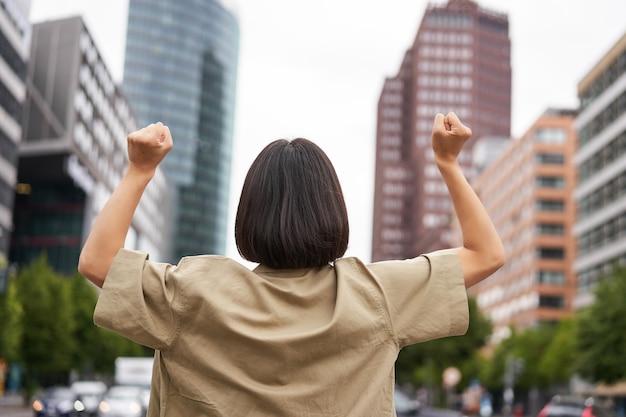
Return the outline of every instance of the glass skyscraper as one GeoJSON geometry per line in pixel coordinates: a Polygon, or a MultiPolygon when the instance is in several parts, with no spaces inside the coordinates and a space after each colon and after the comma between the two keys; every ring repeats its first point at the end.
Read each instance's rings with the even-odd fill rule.
{"type": "Polygon", "coordinates": [[[239,34],[237,17],[218,0],[130,0],[128,22],[123,87],[141,125],[161,121],[169,127],[174,139],[174,148],[163,164],[164,172],[175,188],[171,261],[176,261],[183,256],[204,253],[223,254],[226,244],[226,226],[228,214],[239,34]]]}

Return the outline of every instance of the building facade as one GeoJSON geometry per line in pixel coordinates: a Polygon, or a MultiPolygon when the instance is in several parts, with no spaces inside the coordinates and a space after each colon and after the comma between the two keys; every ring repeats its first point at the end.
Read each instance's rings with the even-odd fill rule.
{"type": "Polygon", "coordinates": [[[579,132],[580,144],[575,159],[579,173],[579,185],[574,193],[579,208],[575,234],[579,245],[575,268],[578,275],[577,308],[583,307],[593,302],[593,287],[605,276],[610,274],[615,263],[626,264],[626,35],[625,33],[578,84],[578,94],[580,102],[580,111],[574,125],[579,132]]]}
{"type": "MultiPolygon", "coordinates": [[[[54,269],[63,273],[75,273],[80,250],[95,217],[121,179],[128,163],[126,145],[126,136],[137,128],[136,120],[120,88],[113,82],[88,30],[79,16],[36,24],[32,28],[32,38],[27,75],[27,88],[23,114],[22,141],[19,150],[19,164],[10,255],[11,260],[19,264],[30,263],[43,252],[54,269]]],[[[168,187],[163,174],[159,169],[139,205],[127,238],[126,247],[149,251],[156,260],[163,259],[169,250],[167,240],[162,238],[161,231],[167,231],[170,214],[168,208],[168,187]]]]}
{"type": "Polygon", "coordinates": [[[28,18],[29,2],[12,0],[0,0],[0,155],[0,293],[4,287],[9,252],[10,238],[13,227],[12,222],[12,216],[14,201],[14,193],[17,177],[18,149],[22,134],[22,109],[26,94],[26,76],[31,30],[28,18]]]}
{"type": "Polygon", "coordinates": [[[576,183],[576,171],[574,159],[578,137],[574,127],[575,110],[548,109],[521,138],[510,141],[497,158],[485,167],[472,183],[487,210],[503,241],[508,261],[499,271],[469,289],[469,293],[476,297],[481,312],[491,319],[494,328],[491,342],[496,343],[510,335],[510,326],[522,329],[535,326],[542,322],[555,322],[573,312],[573,300],[576,288],[576,277],[572,267],[577,253],[573,234],[576,211],[573,194],[576,183]]]}
{"type": "Polygon", "coordinates": [[[225,253],[228,215],[239,35],[238,23],[234,15],[218,0],[195,1],[189,0],[164,0],[156,3],[143,0],[130,0],[123,85],[142,125],[161,121],[170,127],[176,145],[163,163],[164,172],[176,188],[171,261],[176,263],[181,256],[203,253],[225,253]]]}
{"type": "MultiPolygon", "coordinates": [[[[455,112],[473,131],[474,140],[485,136],[510,138],[511,96],[510,40],[508,34],[508,16],[484,9],[472,0],[450,0],[445,5],[428,5],[412,46],[406,53],[397,75],[385,81],[379,100],[378,107],[372,260],[407,258],[449,245],[451,240],[450,217],[452,207],[445,186],[436,167],[430,141],[430,135],[434,116],[438,113],[455,112]]],[[[460,155],[460,164],[469,170],[471,166],[471,149],[460,155]]]]}

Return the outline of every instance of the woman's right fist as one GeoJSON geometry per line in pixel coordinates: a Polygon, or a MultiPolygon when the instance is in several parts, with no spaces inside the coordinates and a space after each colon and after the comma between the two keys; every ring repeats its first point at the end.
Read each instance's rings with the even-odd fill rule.
{"type": "Polygon", "coordinates": [[[137,131],[130,133],[127,138],[128,148],[128,156],[131,164],[138,168],[146,171],[155,170],[159,164],[174,146],[169,128],[162,123],[158,122],[147,126],[137,131]]]}
{"type": "Polygon", "coordinates": [[[440,113],[436,115],[433,125],[431,138],[433,151],[434,151],[436,160],[443,161],[455,161],[465,142],[471,137],[472,133],[471,129],[463,124],[455,113],[451,112],[444,116],[440,113]]]}

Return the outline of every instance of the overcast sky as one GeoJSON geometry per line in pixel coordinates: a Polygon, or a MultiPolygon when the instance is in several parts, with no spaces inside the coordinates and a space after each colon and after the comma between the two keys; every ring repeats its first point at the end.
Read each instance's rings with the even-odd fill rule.
{"type": "MultiPolygon", "coordinates": [[[[350,216],[351,238],[347,254],[370,261],[376,112],[377,102],[385,77],[395,77],[405,51],[411,46],[427,5],[427,1],[415,0],[229,0],[239,18],[241,35],[230,219],[228,255],[238,257],[232,237],[235,210],[242,182],[248,167],[258,152],[270,141],[279,138],[306,137],[321,145],[335,165],[343,187],[350,216]]],[[[509,15],[512,48],[513,93],[512,102],[512,136],[520,137],[547,107],[577,107],[577,83],[626,31],[626,0],[478,0],[480,6],[509,15]]],[[[82,15],[114,79],[122,80],[128,0],[32,0],[31,20],[35,22],[78,14],[82,15]]]]}

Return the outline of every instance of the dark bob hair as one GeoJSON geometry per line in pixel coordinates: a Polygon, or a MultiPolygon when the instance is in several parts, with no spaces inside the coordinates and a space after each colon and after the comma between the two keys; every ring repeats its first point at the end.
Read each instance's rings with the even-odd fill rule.
{"type": "Polygon", "coordinates": [[[265,147],[253,162],[248,172],[243,186],[235,223],[235,237],[238,250],[243,258],[277,269],[311,268],[324,266],[343,256],[347,248],[349,236],[348,216],[340,184],[333,165],[322,149],[307,139],[298,138],[291,141],[284,139],[276,140],[265,147]]]}

